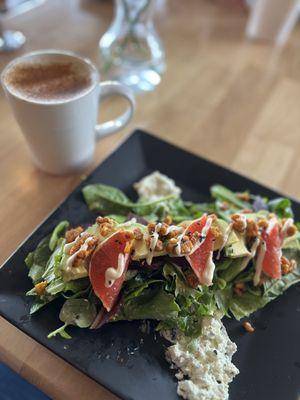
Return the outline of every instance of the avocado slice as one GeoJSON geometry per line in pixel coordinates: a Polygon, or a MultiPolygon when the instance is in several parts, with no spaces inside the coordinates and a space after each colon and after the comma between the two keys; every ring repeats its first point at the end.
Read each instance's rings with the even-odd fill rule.
{"type": "Polygon", "coordinates": [[[83,261],[79,264],[75,266],[67,267],[67,263],[66,265],[67,260],[70,256],[66,254],[64,254],[61,261],[61,267],[63,280],[66,282],[68,281],[75,280],[86,277],[88,276],[88,272],[87,267],[85,262],[83,261]]]}
{"type": "MultiPolygon", "coordinates": [[[[223,237],[225,233],[228,228],[229,224],[225,221],[221,219],[217,219],[217,220],[213,222],[213,226],[217,226],[221,231],[222,233],[222,237],[216,239],[215,243],[214,244],[214,251],[218,250],[222,247],[224,247],[223,242],[223,237]]],[[[239,241],[239,239],[235,232],[232,229],[227,239],[226,246],[227,246],[239,241]]]]}
{"type": "Polygon", "coordinates": [[[225,253],[225,256],[231,258],[237,258],[249,256],[251,255],[245,244],[245,241],[243,235],[238,233],[235,233],[238,239],[238,241],[226,245],[224,249],[225,253]]]}

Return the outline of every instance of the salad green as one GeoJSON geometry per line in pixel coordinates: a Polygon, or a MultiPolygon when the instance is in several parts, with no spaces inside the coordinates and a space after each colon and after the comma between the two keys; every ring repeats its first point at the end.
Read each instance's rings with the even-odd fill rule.
{"type": "Polygon", "coordinates": [[[66,329],[70,324],[81,328],[96,327],[108,322],[151,319],[158,321],[157,329],[178,329],[188,336],[199,335],[203,316],[212,316],[217,312],[238,319],[248,316],[279,296],[292,285],[300,283],[300,235],[293,221],[291,202],[287,199],[267,199],[247,192],[236,193],[220,185],[214,185],[211,189],[211,203],[194,203],[183,200],[177,192],[148,202],[144,197],[134,203],[119,189],[102,184],[86,185],[83,190],[83,197],[89,209],[100,215],[95,224],[86,229],[79,227],[69,230],[69,221],[62,221],[37,246],[24,260],[34,287],[26,294],[33,297],[30,313],[34,314],[47,304],[60,297],[66,299],[58,317],[64,324],[48,336],[60,335],[65,338],[71,338],[66,329]],[[127,215],[134,216],[127,222],[127,215]]]}

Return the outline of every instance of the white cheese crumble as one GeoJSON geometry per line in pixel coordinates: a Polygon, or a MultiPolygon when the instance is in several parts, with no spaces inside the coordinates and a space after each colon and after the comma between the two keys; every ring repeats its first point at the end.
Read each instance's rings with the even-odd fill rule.
{"type": "Polygon", "coordinates": [[[179,381],[177,389],[177,393],[185,399],[192,400],[225,400],[229,398],[229,384],[239,372],[231,360],[233,355],[237,349],[236,345],[229,338],[225,328],[221,321],[217,318],[205,317],[203,319],[201,335],[196,339],[190,339],[182,335],[178,334],[175,340],[171,340],[169,336],[165,335],[167,339],[175,343],[166,350],[166,357],[173,367],[178,369],[176,376],[179,381]]]}
{"type": "Polygon", "coordinates": [[[170,195],[180,195],[181,189],[177,187],[174,181],[165,175],[164,175],[157,171],[156,171],[148,175],[143,178],[138,182],[134,184],[134,188],[135,188],[141,200],[153,201],[157,200],[162,197],[170,195]]]}

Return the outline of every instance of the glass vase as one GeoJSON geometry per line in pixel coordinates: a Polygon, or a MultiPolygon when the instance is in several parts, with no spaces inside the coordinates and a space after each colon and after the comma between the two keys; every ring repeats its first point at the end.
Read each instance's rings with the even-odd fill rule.
{"type": "Polygon", "coordinates": [[[160,40],[155,30],[153,22],[153,18],[156,0],[115,0],[115,9],[114,18],[108,30],[101,38],[99,43],[101,59],[101,64],[100,68],[105,80],[106,78],[117,80],[131,87],[136,92],[152,91],[160,82],[161,76],[165,68],[165,54],[160,40]]]}

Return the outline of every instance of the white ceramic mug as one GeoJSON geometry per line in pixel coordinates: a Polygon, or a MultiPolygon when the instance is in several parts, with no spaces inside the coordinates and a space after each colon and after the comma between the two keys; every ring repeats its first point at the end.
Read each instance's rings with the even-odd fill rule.
{"type": "Polygon", "coordinates": [[[1,81],[16,119],[28,143],[34,163],[45,172],[56,174],[65,174],[79,170],[92,161],[96,141],[104,136],[114,133],[121,129],[129,122],[133,115],[135,107],[134,93],[127,86],[112,81],[100,82],[100,76],[95,66],[88,60],[69,52],[53,50],[43,50],[29,53],[14,60],[6,66],[1,75],[1,81]],[[7,75],[11,67],[19,63],[31,63],[76,62],[81,63],[87,70],[91,79],[88,89],[74,96],[49,102],[19,95],[7,82],[7,75]],[[118,94],[128,99],[129,106],[125,113],[113,120],[97,125],[97,119],[99,102],[109,96],[118,94]]]}

